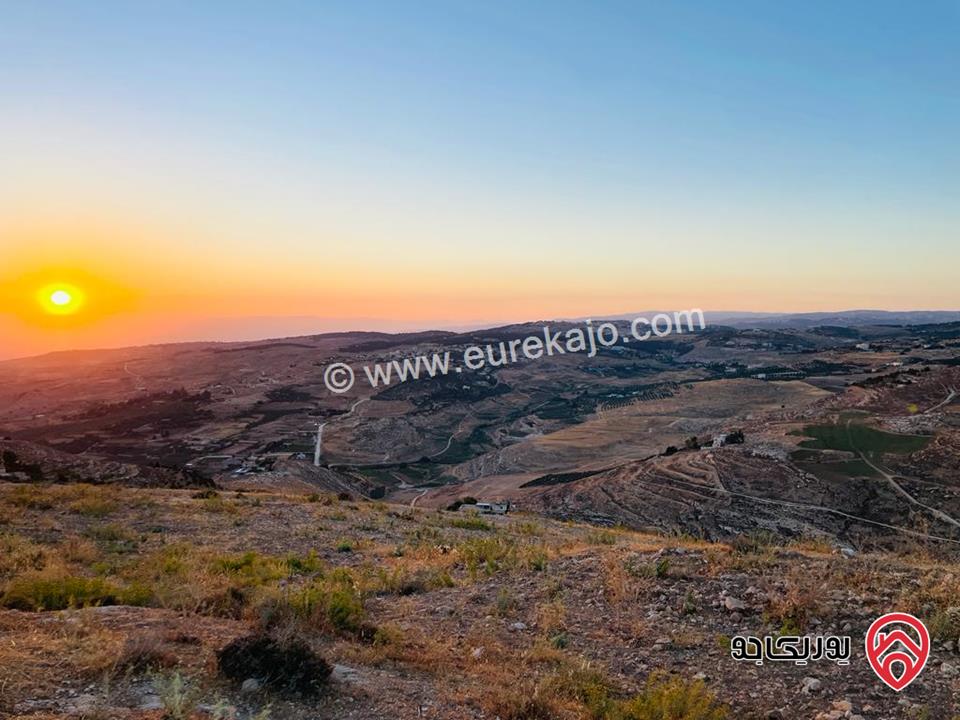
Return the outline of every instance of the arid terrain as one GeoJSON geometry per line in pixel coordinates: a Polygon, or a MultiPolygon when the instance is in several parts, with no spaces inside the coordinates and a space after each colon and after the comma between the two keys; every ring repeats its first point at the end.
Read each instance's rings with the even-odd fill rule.
{"type": "Polygon", "coordinates": [[[341,396],[324,387],[323,368],[336,361],[360,366],[532,335],[536,324],[462,333],[344,333],[250,343],[177,345],[62,353],[0,364],[0,717],[454,718],[643,720],[657,718],[955,718],[960,687],[960,485],[960,325],[757,323],[752,327],[724,325],[600,352],[596,357],[571,354],[372,388],[361,383],[341,396]],[[930,661],[920,678],[899,695],[882,686],[863,658],[863,636],[874,617],[896,610],[917,614],[934,636],[930,661]],[[731,659],[731,636],[778,634],[848,635],[854,640],[851,664],[756,665],[731,659]],[[474,501],[511,503],[507,516],[481,515],[471,508],[474,501]],[[319,424],[324,434],[319,463],[313,461],[319,424]]]}
{"type": "Polygon", "coordinates": [[[3,527],[0,578],[6,584],[0,621],[1,712],[16,717],[144,718],[213,716],[306,718],[733,718],[948,718],[960,712],[956,699],[960,683],[958,588],[960,568],[919,539],[909,552],[839,554],[827,543],[809,540],[783,545],[771,538],[743,536],[727,544],[555,521],[521,513],[495,518],[345,499],[326,494],[304,495],[117,488],[107,495],[92,485],[0,486],[3,527]],[[935,638],[929,667],[901,698],[880,684],[855,648],[849,667],[821,661],[804,668],[739,663],[730,659],[730,637],[737,634],[795,633],[846,634],[859,641],[872,619],[894,607],[923,616],[935,638]],[[253,664],[231,679],[218,664],[217,653],[236,639],[263,632],[304,642],[333,668],[317,696],[257,682],[262,670],[253,664]],[[668,714],[673,702],[687,713],[668,714]]]}

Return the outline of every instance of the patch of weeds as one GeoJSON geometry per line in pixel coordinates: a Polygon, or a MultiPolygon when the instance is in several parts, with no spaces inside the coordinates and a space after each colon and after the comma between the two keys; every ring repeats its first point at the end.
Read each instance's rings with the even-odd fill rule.
{"type": "Polygon", "coordinates": [[[190,685],[178,670],[168,675],[155,675],[153,679],[154,689],[164,708],[163,720],[187,720],[193,715],[199,701],[199,689],[190,685]]]}
{"type": "Polygon", "coordinates": [[[500,570],[516,568],[518,562],[517,547],[514,541],[501,537],[490,537],[466,541],[458,546],[459,553],[471,579],[475,579],[481,571],[488,575],[492,575],[500,570]]]}
{"type": "Polygon", "coordinates": [[[594,530],[587,533],[585,539],[588,544],[595,545],[615,545],[618,539],[616,533],[608,530],[594,530]]]}
{"type": "Polygon", "coordinates": [[[326,577],[314,579],[311,583],[294,591],[273,594],[262,600],[258,610],[261,625],[267,629],[279,627],[299,627],[308,631],[318,628],[332,632],[358,635],[365,631],[365,611],[362,596],[350,571],[345,568],[337,568],[326,577]]]}
{"type": "Polygon", "coordinates": [[[152,598],[152,594],[149,589],[139,585],[120,588],[98,577],[94,578],[67,575],[61,576],[33,574],[16,578],[9,583],[2,598],[2,604],[7,608],[31,611],[42,611],[61,610],[74,607],[83,607],[103,605],[136,605],[141,606],[149,604],[152,598]]]}
{"type": "Polygon", "coordinates": [[[548,558],[546,553],[541,550],[534,551],[528,559],[528,564],[531,570],[538,572],[545,572],[548,566],[548,558]]]}
{"type": "Polygon", "coordinates": [[[15,576],[24,572],[43,570],[47,563],[47,552],[43,547],[29,540],[18,535],[0,535],[0,580],[15,576]]]}
{"type": "Polygon", "coordinates": [[[240,501],[231,501],[223,498],[218,494],[211,497],[207,497],[201,501],[201,506],[206,512],[213,513],[237,515],[241,509],[240,501]]]}
{"type": "Polygon", "coordinates": [[[200,490],[191,494],[191,499],[197,499],[202,500],[219,498],[220,496],[219,492],[211,488],[200,490]]]}
{"type": "MultiPolygon", "coordinates": [[[[538,688],[539,692],[549,697],[580,703],[587,711],[587,717],[600,719],[609,717],[614,704],[611,694],[611,686],[604,673],[584,661],[578,665],[569,665],[561,668],[555,673],[544,680],[538,688]]],[[[664,717],[673,718],[668,715],[664,717]]]]}
{"type": "Polygon", "coordinates": [[[7,497],[7,502],[15,507],[30,510],[47,510],[54,507],[54,495],[45,487],[39,487],[24,485],[17,485],[7,497]]]}
{"type": "Polygon", "coordinates": [[[764,613],[764,620],[768,623],[777,626],[781,635],[802,635],[806,630],[808,621],[814,614],[818,608],[816,599],[820,594],[819,589],[811,586],[806,580],[799,580],[791,577],[785,589],[768,596],[764,613]]]}
{"type": "Polygon", "coordinates": [[[951,640],[955,642],[960,635],[960,607],[953,606],[938,610],[928,619],[926,624],[930,634],[934,639],[942,641],[951,640]]]}
{"type": "Polygon", "coordinates": [[[664,579],[669,576],[670,564],[670,558],[664,557],[655,558],[651,561],[637,564],[635,557],[631,557],[625,562],[625,566],[629,574],[635,577],[642,578],[664,579]]]}
{"type": "Polygon", "coordinates": [[[519,534],[527,536],[531,536],[540,537],[544,535],[544,527],[538,523],[529,521],[520,522],[514,523],[513,530],[519,534]]]}
{"type": "Polygon", "coordinates": [[[142,673],[148,671],[155,671],[165,668],[172,668],[178,664],[178,659],[175,654],[166,649],[162,637],[156,634],[147,633],[131,635],[126,638],[124,645],[115,663],[114,674],[142,673]]]}
{"type": "Polygon", "coordinates": [[[390,571],[383,568],[378,569],[374,588],[374,592],[381,594],[391,594],[403,596],[417,594],[441,587],[452,587],[454,582],[447,572],[441,570],[423,569],[412,571],[404,567],[399,566],[390,571]]]}
{"type": "Polygon", "coordinates": [[[629,700],[619,702],[611,716],[617,720],[723,720],[728,717],[728,710],[706,687],[702,681],[687,681],[679,677],[668,677],[661,674],[653,674],[648,680],[644,691],[629,700]]]}
{"type": "Polygon", "coordinates": [[[335,548],[337,552],[342,553],[348,553],[353,552],[354,548],[354,544],[350,540],[346,539],[341,539],[336,543],[335,548]]]}
{"type": "Polygon", "coordinates": [[[742,533],[737,535],[730,544],[732,549],[737,553],[742,554],[757,554],[765,552],[777,546],[779,542],[777,535],[769,531],[761,530],[757,530],[749,533],[742,533]]]}
{"type": "Polygon", "coordinates": [[[260,586],[288,576],[291,572],[289,561],[262,555],[254,551],[249,551],[237,556],[228,556],[215,559],[214,564],[219,571],[229,575],[239,581],[244,585],[253,586],[260,586]]]}
{"type": "Polygon", "coordinates": [[[95,525],[88,528],[84,531],[85,536],[100,543],[106,551],[118,554],[135,552],[138,546],[138,539],[136,535],[128,530],[116,524],[95,525]]]}
{"type": "Polygon", "coordinates": [[[69,509],[73,512],[77,513],[86,517],[99,518],[104,518],[116,512],[119,506],[117,502],[109,498],[88,495],[88,496],[74,501],[69,504],[69,509]]]}
{"type": "Polygon", "coordinates": [[[306,555],[300,556],[293,554],[288,555],[285,560],[288,569],[291,574],[309,574],[321,572],[323,569],[323,562],[319,557],[315,550],[310,550],[306,555]]]}
{"type": "Polygon", "coordinates": [[[497,595],[495,606],[495,614],[499,617],[505,617],[512,613],[517,608],[517,602],[511,592],[506,588],[500,588],[497,595]]]}
{"type": "Polygon", "coordinates": [[[463,518],[455,518],[448,523],[450,527],[460,529],[485,531],[489,532],[495,530],[494,526],[483,519],[479,517],[465,517],[463,518]]]}

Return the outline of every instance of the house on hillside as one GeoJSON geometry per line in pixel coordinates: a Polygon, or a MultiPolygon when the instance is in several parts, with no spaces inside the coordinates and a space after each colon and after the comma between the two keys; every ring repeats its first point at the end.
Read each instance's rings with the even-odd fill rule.
{"type": "Polygon", "coordinates": [[[474,510],[483,514],[491,514],[504,515],[508,513],[511,508],[511,504],[509,501],[501,502],[492,502],[482,501],[475,504],[465,504],[460,507],[461,510],[465,509],[474,510]]]}

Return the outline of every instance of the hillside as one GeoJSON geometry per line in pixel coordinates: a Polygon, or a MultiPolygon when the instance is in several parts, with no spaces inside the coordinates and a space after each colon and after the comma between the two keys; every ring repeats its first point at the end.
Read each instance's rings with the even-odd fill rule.
{"type": "MultiPolygon", "coordinates": [[[[496,517],[413,508],[326,495],[239,494],[198,491],[0,484],[0,689],[0,713],[19,718],[265,717],[284,718],[500,718],[506,720],[561,718],[951,718],[958,712],[960,615],[953,606],[960,588],[960,568],[921,540],[902,554],[840,553],[813,539],[782,545],[769,536],[743,536],[732,545],[551,520],[527,514],[496,517]],[[928,624],[935,640],[928,668],[900,697],[878,682],[862,657],[862,635],[873,618],[893,608],[914,612],[928,624]],[[730,636],[778,632],[851,635],[854,655],[848,668],[820,660],[803,669],[775,663],[759,667],[730,658],[730,636]],[[254,654],[231,666],[229,679],[216,653],[236,639],[260,632],[279,640],[286,653],[303,653],[290,639],[302,641],[333,671],[315,670],[319,694],[302,682],[294,692],[282,685],[308,671],[283,676],[274,688],[252,680],[265,670],[254,654]],[[690,702],[689,714],[656,714],[670,702],[690,702]]],[[[294,668],[307,667],[296,654],[294,668]]]]}

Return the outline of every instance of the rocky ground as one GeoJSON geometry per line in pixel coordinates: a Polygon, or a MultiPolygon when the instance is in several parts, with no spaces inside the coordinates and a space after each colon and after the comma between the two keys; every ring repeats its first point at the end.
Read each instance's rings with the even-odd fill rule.
{"type": "Polygon", "coordinates": [[[759,535],[724,544],[561,522],[526,514],[493,518],[318,495],[314,496],[0,484],[0,716],[24,718],[272,717],[277,718],[596,718],[607,720],[658,718],[952,718],[960,715],[958,567],[943,547],[918,543],[900,553],[839,552],[823,541],[808,537],[785,547],[759,535]],[[864,656],[863,636],[872,619],[895,610],[912,612],[926,622],[935,640],[927,667],[909,688],[896,694],[876,679],[864,656]],[[269,636],[286,649],[302,647],[329,663],[329,677],[318,677],[319,693],[280,687],[260,670],[228,678],[217,654],[234,640],[253,635],[269,636]],[[853,653],[849,667],[818,660],[805,667],[768,662],[761,667],[730,658],[731,636],[778,634],[850,635],[853,653]]]}

